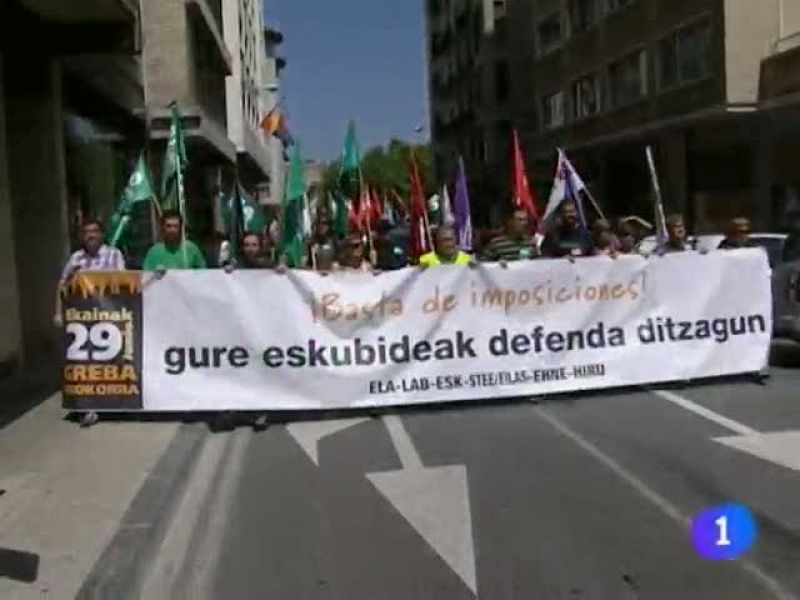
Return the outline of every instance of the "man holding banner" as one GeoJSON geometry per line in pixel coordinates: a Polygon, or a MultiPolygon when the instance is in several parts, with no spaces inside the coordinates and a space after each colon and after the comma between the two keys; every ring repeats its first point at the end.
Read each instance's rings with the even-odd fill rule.
{"type": "Polygon", "coordinates": [[[472,261],[471,256],[458,248],[457,237],[454,228],[446,225],[442,225],[436,229],[434,236],[435,248],[432,252],[425,254],[420,258],[419,265],[422,269],[434,266],[453,265],[469,265],[472,261]]]}
{"type": "Polygon", "coordinates": [[[539,256],[539,252],[535,238],[528,233],[531,231],[529,214],[525,208],[516,208],[507,221],[505,233],[491,240],[484,251],[483,256],[483,261],[506,263],[511,261],[526,260],[539,256]]]}
{"type": "Polygon", "coordinates": [[[682,215],[675,214],[666,218],[666,224],[667,238],[663,244],[659,247],[658,252],[660,254],[680,252],[687,250],[686,241],[687,234],[684,220],[682,215]]]}
{"type": "Polygon", "coordinates": [[[580,214],[576,201],[569,199],[562,202],[559,211],[559,216],[547,232],[542,244],[542,252],[545,257],[554,258],[589,256],[593,253],[590,240],[584,224],[580,220],[580,214]]]}
{"type": "Polygon", "coordinates": [[[125,270],[125,260],[122,252],[118,249],[103,243],[104,233],[101,225],[98,220],[91,218],[84,220],[81,227],[82,247],[71,255],[64,267],[56,295],[56,306],[54,320],[56,326],[61,327],[63,323],[61,296],[61,289],[76,272],[81,271],[125,270]]]}
{"type": "Polygon", "coordinates": [[[183,238],[183,220],[181,214],[176,210],[165,210],[161,218],[162,242],[157,243],[150,248],[143,262],[143,270],[151,271],[175,269],[206,269],[206,263],[202,253],[198,247],[191,241],[183,238]]]}

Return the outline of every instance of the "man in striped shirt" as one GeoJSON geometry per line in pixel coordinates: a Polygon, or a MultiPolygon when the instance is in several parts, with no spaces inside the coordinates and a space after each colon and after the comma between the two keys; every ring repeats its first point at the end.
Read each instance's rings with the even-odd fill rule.
{"type": "Polygon", "coordinates": [[[86,219],[81,226],[82,247],[70,256],[63,269],[56,294],[56,309],[53,322],[59,327],[63,324],[61,298],[61,287],[66,284],[73,275],[80,271],[125,270],[125,260],[120,250],[103,243],[104,232],[99,221],[95,219],[86,219]]]}
{"type": "Polygon", "coordinates": [[[507,223],[505,233],[491,240],[485,249],[482,257],[484,261],[505,263],[513,261],[532,259],[540,255],[535,238],[530,233],[530,224],[528,215],[525,210],[518,209],[514,211],[507,223]]]}

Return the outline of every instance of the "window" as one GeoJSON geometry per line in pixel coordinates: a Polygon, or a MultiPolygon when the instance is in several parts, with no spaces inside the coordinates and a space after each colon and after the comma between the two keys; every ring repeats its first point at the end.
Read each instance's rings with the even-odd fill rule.
{"type": "Polygon", "coordinates": [[[601,0],[570,0],[568,5],[570,24],[570,30],[572,34],[578,34],[590,28],[599,18],[602,7],[601,0]]]}
{"type": "Polygon", "coordinates": [[[494,19],[497,20],[505,18],[507,9],[506,0],[494,0],[493,4],[494,8],[494,19]]]}
{"type": "Polygon", "coordinates": [[[659,64],[659,89],[667,89],[709,77],[712,73],[711,56],[711,26],[709,20],[705,19],[681,29],[660,42],[658,58],[659,64]]]}
{"type": "Polygon", "coordinates": [[[602,5],[602,10],[604,14],[609,14],[615,12],[632,4],[636,1],[634,0],[598,0],[602,5]]]}
{"type": "Polygon", "coordinates": [[[539,55],[544,55],[558,48],[561,43],[561,16],[560,11],[553,13],[540,21],[537,26],[538,51],[539,55]]]}
{"type": "Polygon", "coordinates": [[[599,74],[593,74],[582,78],[573,83],[572,90],[573,113],[576,120],[586,118],[598,114],[602,109],[602,80],[599,74]]]}
{"type": "Polygon", "coordinates": [[[640,50],[611,65],[609,69],[610,91],[611,104],[614,108],[624,106],[645,97],[647,93],[647,79],[646,56],[645,50],[640,50]]]}
{"type": "Polygon", "coordinates": [[[504,61],[497,61],[495,64],[495,96],[497,104],[504,104],[508,100],[510,85],[510,81],[508,64],[504,61]]]}
{"type": "Polygon", "coordinates": [[[565,96],[563,92],[556,92],[543,98],[541,104],[541,127],[545,130],[558,128],[564,124],[564,100],[565,96]]]}

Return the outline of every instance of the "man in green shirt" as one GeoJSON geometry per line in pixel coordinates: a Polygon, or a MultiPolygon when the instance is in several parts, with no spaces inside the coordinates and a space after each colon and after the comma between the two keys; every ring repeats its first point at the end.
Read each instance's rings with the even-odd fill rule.
{"type": "Polygon", "coordinates": [[[175,269],[206,269],[206,264],[202,252],[193,242],[183,239],[183,222],[180,213],[174,210],[165,210],[161,218],[162,242],[154,244],[148,251],[143,263],[143,270],[156,271],[175,269]]]}

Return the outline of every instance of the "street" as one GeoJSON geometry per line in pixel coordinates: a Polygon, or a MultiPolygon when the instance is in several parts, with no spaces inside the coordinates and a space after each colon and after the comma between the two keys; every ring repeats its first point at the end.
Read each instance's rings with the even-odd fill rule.
{"type": "MultiPolygon", "coordinates": [[[[466,404],[315,421],[294,421],[257,433],[243,427],[228,433],[204,433],[201,450],[161,537],[146,558],[147,568],[135,567],[136,581],[126,579],[126,554],[144,545],[126,535],[126,548],[113,540],[82,587],[81,597],[118,597],[139,588],[143,597],[404,599],[413,598],[800,598],[800,403],[797,396],[800,371],[776,366],[765,386],[745,379],[666,390],[638,390],[516,402],[466,404]],[[759,527],[754,549],[737,561],[709,562],[695,555],[689,535],[689,521],[699,510],[731,501],[750,507],[759,527]]],[[[797,350],[789,347],[775,362],[795,361],[797,350]]]]}

